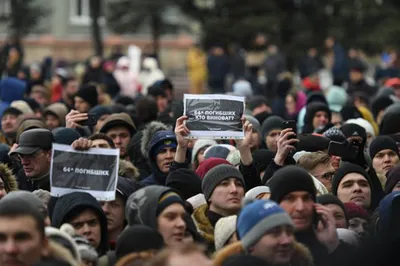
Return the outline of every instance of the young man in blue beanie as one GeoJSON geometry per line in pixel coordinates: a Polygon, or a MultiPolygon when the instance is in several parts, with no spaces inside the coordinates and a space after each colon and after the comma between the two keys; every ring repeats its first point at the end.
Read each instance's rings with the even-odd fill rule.
{"type": "Polygon", "coordinates": [[[242,210],[238,217],[237,224],[237,233],[241,243],[246,252],[253,256],[261,258],[269,265],[309,265],[312,261],[312,257],[309,250],[304,246],[296,242],[294,234],[295,226],[290,216],[286,213],[284,209],[274,202],[269,200],[257,200],[246,205],[242,210]]]}

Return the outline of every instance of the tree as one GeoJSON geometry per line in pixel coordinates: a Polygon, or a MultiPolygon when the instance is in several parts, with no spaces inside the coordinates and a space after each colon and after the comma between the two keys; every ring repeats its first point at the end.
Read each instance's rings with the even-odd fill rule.
{"type": "Polygon", "coordinates": [[[163,15],[167,7],[173,5],[173,0],[165,0],[161,1],[157,0],[148,0],[144,1],[140,0],[120,0],[118,1],[110,1],[108,4],[107,23],[113,31],[120,34],[133,33],[146,26],[150,28],[152,39],[154,52],[157,56],[160,46],[160,36],[169,29],[178,27],[177,25],[167,22],[163,15]]]}
{"type": "Polygon", "coordinates": [[[102,56],[103,54],[103,44],[101,30],[99,23],[99,19],[101,15],[102,5],[102,1],[98,0],[90,0],[89,4],[90,4],[91,29],[92,33],[92,37],[94,48],[96,55],[102,56]]]}
{"type": "Polygon", "coordinates": [[[48,9],[38,3],[38,1],[32,0],[10,0],[11,12],[10,17],[7,19],[8,23],[8,27],[10,35],[14,37],[18,43],[21,38],[30,33],[37,25],[41,17],[47,14],[48,9]]]}

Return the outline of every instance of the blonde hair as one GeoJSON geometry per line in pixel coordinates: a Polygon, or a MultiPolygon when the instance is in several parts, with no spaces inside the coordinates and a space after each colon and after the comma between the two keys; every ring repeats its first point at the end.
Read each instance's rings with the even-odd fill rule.
{"type": "Polygon", "coordinates": [[[327,153],[320,151],[316,152],[314,152],[307,154],[304,155],[299,158],[297,162],[297,165],[303,168],[308,171],[310,171],[317,167],[319,165],[327,165],[331,163],[331,159],[329,155],[327,153]]]}
{"type": "Polygon", "coordinates": [[[213,265],[216,266],[221,266],[227,258],[228,258],[234,255],[241,254],[245,252],[245,250],[241,242],[239,241],[237,242],[236,242],[226,246],[214,254],[213,259],[213,265]]]}

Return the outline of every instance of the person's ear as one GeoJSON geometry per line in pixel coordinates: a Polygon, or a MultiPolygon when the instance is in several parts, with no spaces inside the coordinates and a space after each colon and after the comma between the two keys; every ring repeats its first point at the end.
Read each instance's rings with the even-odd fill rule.
{"type": "Polygon", "coordinates": [[[41,253],[42,257],[49,257],[50,253],[50,248],[49,241],[47,237],[44,237],[43,241],[42,239],[42,246],[41,253]]]}
{"type": "Polygon", "coordinates": [[[52,162],[51,161],[52,150],[49,150],[46,155],[48,162],[52,162]]]}

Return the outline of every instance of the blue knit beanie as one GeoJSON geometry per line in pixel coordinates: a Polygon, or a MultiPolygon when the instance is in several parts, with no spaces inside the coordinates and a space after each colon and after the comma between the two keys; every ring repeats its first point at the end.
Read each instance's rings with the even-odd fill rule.
{"type": "Polygon", "coordinates": [[[246,250],[251,247],[259,241],[267,232],[275,227],[284,225],[288,225],[294,227],[294,225],[289,215],[278,204],[273,201],[267,200],[256,200],[245,206],[242,210],[238,217],[237,224],[237,232],[243,246],[246,250]]]}

